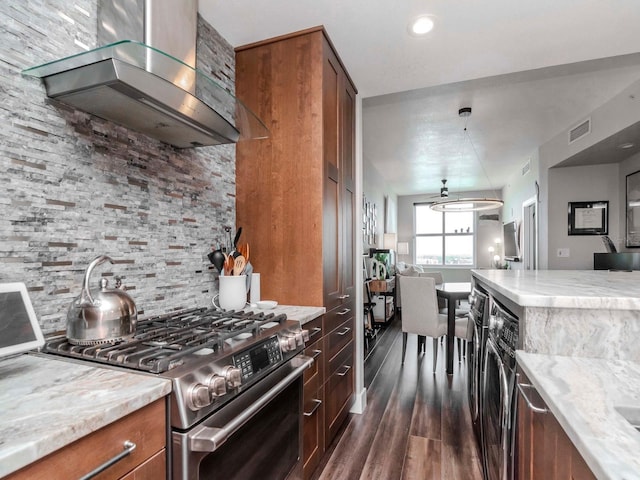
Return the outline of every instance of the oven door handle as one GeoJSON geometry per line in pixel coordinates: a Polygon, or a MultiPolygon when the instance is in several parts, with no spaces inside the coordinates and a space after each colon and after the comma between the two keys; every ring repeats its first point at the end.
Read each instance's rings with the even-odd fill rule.
{"type": "Polygon", "coordinates": [[[245,424],[263,408],[303,374],[305,370],[312,366],[314,362],[313,358],[302,355],[298,355],[291,360],[291,364],[295,369],[290,373],[239,415],[235,417],[222,427],[210,427],[204,426],[196,427],[188,436],[189,447],[191,451],[204,452],[213,452],[219,448],[225,441],[245,424]]]}

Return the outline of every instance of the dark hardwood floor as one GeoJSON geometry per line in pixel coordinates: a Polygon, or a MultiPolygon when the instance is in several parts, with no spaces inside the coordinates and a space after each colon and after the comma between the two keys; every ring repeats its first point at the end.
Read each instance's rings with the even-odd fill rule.
{"type": "Polygon", "coordinates": [[[448,479],[482,480],[481,466],[467,406],[466,379],[466,364],[456,362],[452,377],[445,374],[444,345],[440,345],[436,373],[433,373],[432,356],[433,342],[428,338],[426,354],[417,355],[417,336],[409,335],[405,363],[401,366],[402,335],[400,327],[400,318],[396,318],[378,337],[365,362],[365,385],[367,389],[367,409],[363,415],[351,415],[323,458],[321,464],[313,475],[313,480],[356,479],[421,479],[448,479]]]}

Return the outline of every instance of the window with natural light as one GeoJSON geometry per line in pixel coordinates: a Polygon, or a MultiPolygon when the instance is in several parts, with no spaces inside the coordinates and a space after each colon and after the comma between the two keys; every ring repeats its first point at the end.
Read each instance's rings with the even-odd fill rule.
{"type": "Polygon", "coordinates": [[[475,265],[474,252],[474,212],[439,212],[432,210],[428,204],[415,204],[415,213],[416,263],[420,265],[439,266],[454,266],[458,265],[471,266],[475,265]]]}

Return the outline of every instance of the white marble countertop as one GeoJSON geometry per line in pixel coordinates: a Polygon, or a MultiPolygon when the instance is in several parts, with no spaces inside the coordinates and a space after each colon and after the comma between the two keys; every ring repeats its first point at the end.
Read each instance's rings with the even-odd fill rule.
{"type": "Polygon", "coordinates": [[[472,270],[472,275],[512,301],[524,307],[535,307],[592,309],[640,310],[640,271],[628,272],[612,272],[601,270],[484,270],[472,270]]]}
{"type": "Polygon", "coordinates": [[[517,351],[517,361],[597,478],[611,480],[640,480],[640,435],[614,407],[630,407],[635,409],[640,420],[640,364],[629,361],[534,354],[517,351]]]}
{"type": "Polygon", "coordinates": [[[288,319],[301,321],[301,325],[303,325],[326,313],[326,307],[301,306],[283,305],[278,305],[272,309],[264,309],[264,310],[254,307],[246,306],[245,311],[261,312],[268,313],[273,313],[277,315],[282,314],[286,314],[288,319]]]}
{"type": "Polygon", "coordinates": [[[26,354],[0,360],[0,477],[17,470],[78,439],[137,410],[170,393],[171,381],[139,373],[131,373],[43,355],[26,354]]]}

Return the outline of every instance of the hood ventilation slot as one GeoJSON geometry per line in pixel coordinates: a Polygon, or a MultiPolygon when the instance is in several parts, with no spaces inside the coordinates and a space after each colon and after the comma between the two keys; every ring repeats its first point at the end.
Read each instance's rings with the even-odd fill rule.
{"type": "Polygon", "coordinates": [[[568,142],[570,144],[587,135],[591,132],[591,122],[590,117],[583,122],[573,128],[569,131],[568,142]]]}

